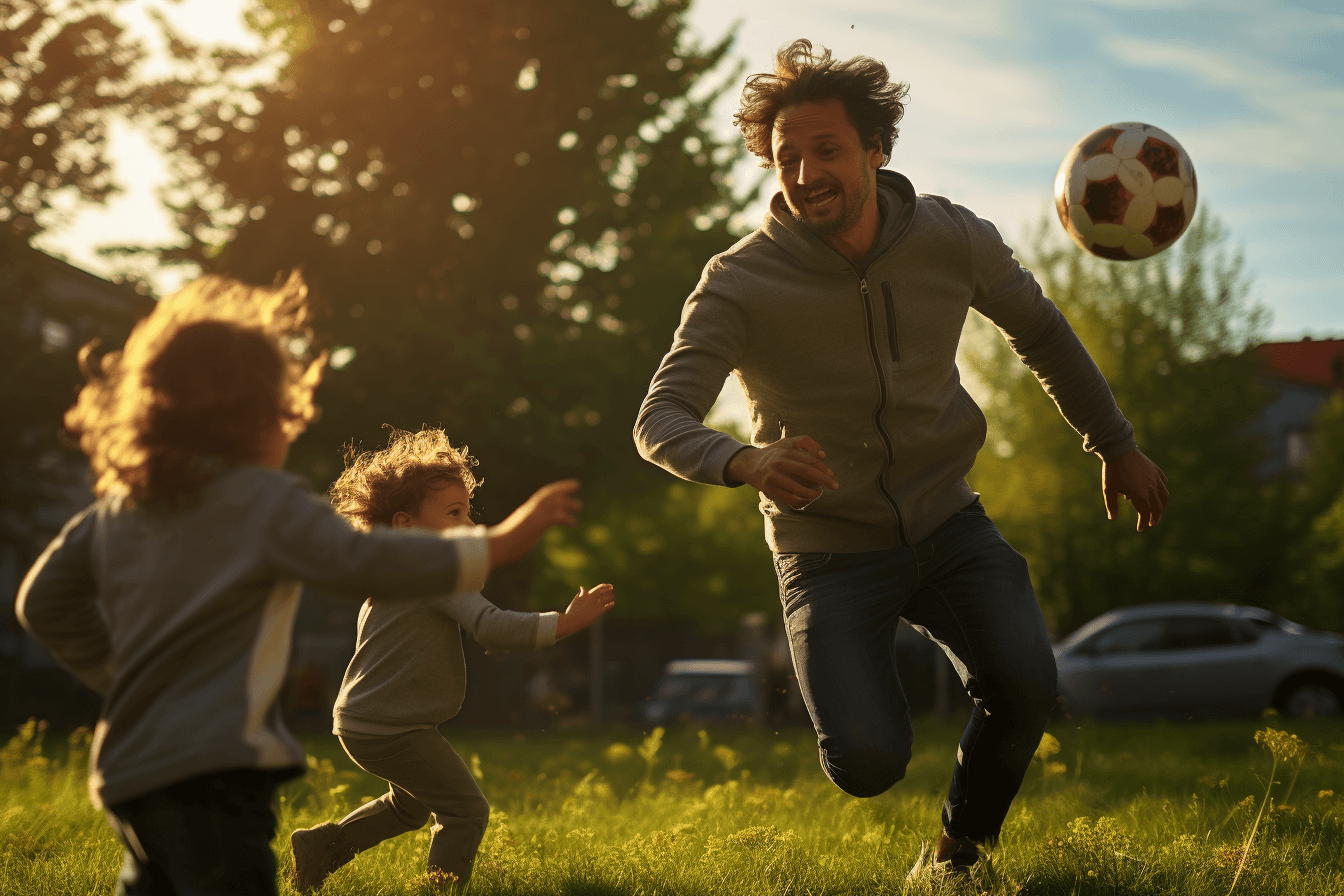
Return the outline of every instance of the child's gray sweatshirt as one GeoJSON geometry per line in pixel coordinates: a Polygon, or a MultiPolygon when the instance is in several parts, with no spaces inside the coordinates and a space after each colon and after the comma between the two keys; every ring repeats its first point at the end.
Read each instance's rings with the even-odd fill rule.
{"type": "Polygon", "coordinates": [[[366,601],[359,615],[357,645],[335,704],[333,732],[338,735],[391,735],[438,726],[459,712],[465,694],[466,672],[461,629],[468,631],[489,651],[543,648],[554,644],[560,614],[505,611],[475,592],[413,602],[372,599],[366,601]]]}
{"type": "Polygon", "coordinates": [[[288,665],[292,625],[303,581],[339,597],[419,597],[480,590],[488,573],[488,544],[484,527],[447,532],[355,530],[297,476],[265,468],[241,466],[206,484],[198,500],[178,511],[128,506],[118,497],[104,497],[70,521],[35,564],[19,590],[17,617],[79,679],[105,696],[91,756],[90,789],[96,805],[111,805],[197,775],[232,768],[303,768],[305,751],[283,726],[277,699],[288,665]]]}

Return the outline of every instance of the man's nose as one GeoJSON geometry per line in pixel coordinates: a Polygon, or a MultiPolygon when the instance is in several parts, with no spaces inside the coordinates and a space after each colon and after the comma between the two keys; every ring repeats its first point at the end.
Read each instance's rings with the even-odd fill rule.
{"type": "Polygon", "coordinates": [[[800,161],[797,168],[796,183],[801,186],[807,184],[810,172],[810,170],[805,161],[800,161]]]}

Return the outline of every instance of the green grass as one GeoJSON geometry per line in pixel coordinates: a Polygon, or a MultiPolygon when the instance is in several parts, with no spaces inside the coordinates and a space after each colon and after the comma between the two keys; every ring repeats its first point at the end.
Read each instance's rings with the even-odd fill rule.
{"type": "MultiPolygon", "coordinates": [[[[958,729],[926,720],[916,726],[916,750],[906,779],[882,797],[862,801],[842,794],[821,775],[810,731],[674,730],[664,737],[619,730],[502,734],[447,731],[460,753],[477,769],[494,813],[477,861],[473,894],[917,894],[971,890],[906,876],[922,849],[939,831],[937,818],[955,751],[958,729]]],[[[1272,720],[1184,725],[1060,724],[1051,729],[1060,749],[1033,762],[981,887],[996,894],[1229,894],[1276,896],[1344,893],[1344,723],[1272,720]],[[1294,732],[1309,751],[1295,758],[1292,740],[1275,740],[1280,762],[1253,735],[1266,727],[1294,732]]],[[[62,744],[29,727],[0,753],[0,892],[9,895],[111,893],[121,850],[85,794],[85,738],[62,744]]],[[[310,774],[281,790],[276,850],[282,866],[287,863],[289,830],[333,819],[382,791],[381,782],[355,769],[330,736],[310,740],[310,774]]],[[[365,852],[327,881],[323,894],[417,894],[433,892],[423,876],[428,827],[365,852]]]]}

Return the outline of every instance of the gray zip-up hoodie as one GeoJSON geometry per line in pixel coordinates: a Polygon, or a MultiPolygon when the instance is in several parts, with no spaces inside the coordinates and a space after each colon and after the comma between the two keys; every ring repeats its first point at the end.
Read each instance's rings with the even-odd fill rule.
{"type": "Polygon", "coordinates": [[[641,456],[690,481],[729,486],[724,469],[743,444],[702,424],[729,373],[735,371],[749,403],[753,445],[764,446],[784,436],[810,435],[819,442],[841,488],[824,493],[801,511],[761,497],[768,544],[777,552],[856,552],[919,542],[975,497],[964,478],[985,438],[985,418],[960,383],[955,357],[967,311],[973,307],[996,325],[1084,440],[1084,448],[1110,460],[1135,448],[1132,428],[1116,406],[1108,385],[1062,314],[1016,261],[993,225],[941,196],[917,195],[904,175],[883,170],[876,179],[883,226],[863,267],[853,265],[794,218],[778,193],[762,227],[710,261],[683,311],[682,322],[642,405],[633,434],[641,456]]]}
{"type": "Polygon", "coordinates": [[[560,615],[555,612],[519,612],[500,609],[477,592],[412,602],[369,599],[360,610],[356,650],[346,671],[334,709],[334,735],[388,735],[435,727],[457,715],[465,695],[466,668],[461,630],[468,631],[489,651],[543,648],[554,644],[560,615]]]}
{"type": "Polygon", "coordinates": [[[96,805],[111,805],[196,775],[233,768],[302,769],[305,751],[283,726],[277,699],[287,669],[292,625],[303,581],[334,595],[363,600],[367,595],[417,597],[481,589],[489,569],[485,528],[462,528],[448,533],[354,529],[296,475],[258,467],[239,467],[204,485],[198,500],[180,510],[128,507],[117,497],[102,498],[70,521],[35,564],[18,591],[17,617],[71,673],[105,696],[91,756],[90,790],[96,805]]]}

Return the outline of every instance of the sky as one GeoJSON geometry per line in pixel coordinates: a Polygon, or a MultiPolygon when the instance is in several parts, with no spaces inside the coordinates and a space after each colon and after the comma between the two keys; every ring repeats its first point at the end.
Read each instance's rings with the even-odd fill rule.
{"type": "MultiPolygon", "coordinates": [[[[1252,296],[1272,311],[1271,338],[1344,336],[1344,34],[1344,3],[1335,0],[829,0],[698,0],[686,17],[695,37],[710,44],[737,24],[736,56],[750,72],[769,70],[775,49],[803,36],[843,57],[862,53],[885,61],[895,78],[910,83],[910,100],[890,166],[910,177],[917,191],[942,194],[996,223],[1011,244],[1049,212],[1055,172],[1068,149],[1086,133],[1111,122],[1143,121],[1164,129],[1182,143],[1194,162],[1200,186],[1199,203],[1223,221],[1254,278],[1252,296]]],[[[99,274],[111,269],[94,251],[99,245],[179,241],[155,196],[167,171],[144,136],[122,125],[113,129],[113,156],[125,191],[104,208],[68,209],[72,224],[44,234],[39,245],[99,274]]],[[[143,9],[156,6],[192,37],[245,45],[254,40],[240,20],[244,0],[138,0],[125,16],[152,43],[143,9]]],[[[715,127],[731,136],[736,84],[715,108],[715,127]]]]}

